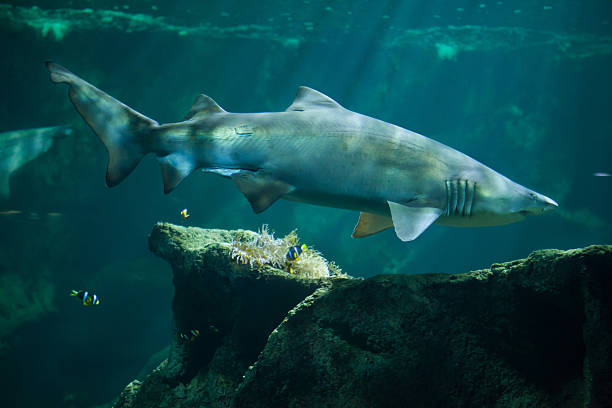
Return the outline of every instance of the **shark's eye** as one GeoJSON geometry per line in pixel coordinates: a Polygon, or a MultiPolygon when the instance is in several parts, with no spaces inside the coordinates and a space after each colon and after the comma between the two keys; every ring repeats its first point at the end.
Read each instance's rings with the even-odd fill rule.
{"type": "Polygon", "coordinates": [[[529,193],[529,197],[534,200],[537,200],[537,195],[533,193],[529,193]]]}

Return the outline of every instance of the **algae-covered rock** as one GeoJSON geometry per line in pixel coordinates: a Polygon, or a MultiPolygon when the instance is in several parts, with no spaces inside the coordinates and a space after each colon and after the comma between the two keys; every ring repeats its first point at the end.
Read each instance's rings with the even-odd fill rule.
{"type": "MultiPolygon", "coordinates": [[[[202,406],[227,407],[246,369],[255,362],[270,333],[293,307],[318,288],[345,277],[323,277],[315,278],[285,271],[260,262],[251,267],[248,261],[249,254],[260,256],[265,248],[257,246],[244,253],[243,264],[232,257],[232,248],[240,244],[261,242],[262,235],[249,231],[208,230],[163,224],[157,224],[149,240],[151,250],[172,264],[174,275],[175,297],[173,303],[176,333],[168,358],[144,382],[128,384],[115,407],[155,407],[165,404],[178,407],[202,406]],[[194,336],[191,330],[198,330],[200,335],[194,336]]],[[[269,246],[279,242],[266,232],[269,246]]]]}
{"type": "Polygon", "coordinates": [[[597,246],[567,251],[552,250],[538,251],[523,259],[464,274],[404,275],[380,275],[366,280],[337,277],[308,278],[268,266],[237,263],[231,256],[232,243],[253,240],[258,235],[248,231],[205,230],[158,223],[150,237],[150,248],[173,265],[176,294],[173,306],[177,333],[168,358],[142,382],[130,383],[119,397],[115,407],[290,407],[519,406],[607,406],[612,400],[612,302],[612,246],[597,246]],[[179,335],[198,328],[201,334],[192,340],[181,339],[179,335]]]}
{"type": "Polygon", "coordinates": [[[383,275],[362,281],[335,282],[331,287],[320,289],[291,311],[283,322],[271,335],[256,364],[247,374],[233,402],[235,406],[263,407],[280,406],[383,407],[426,406],[596,406],[608,406],[612,401],[612,323],[610,294],[612,290],[612,246],[593,246],[584,249],[565,251],[548,250],[535,252],[526,259],[492,266],[490,270],[458,275],[383,275]]]}

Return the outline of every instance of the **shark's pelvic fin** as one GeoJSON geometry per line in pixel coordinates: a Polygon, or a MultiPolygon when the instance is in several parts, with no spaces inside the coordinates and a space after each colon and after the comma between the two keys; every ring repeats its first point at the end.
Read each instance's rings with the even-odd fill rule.
{"type": "Polygon", "coordinates": [[[50,72],[51,81],[57,83],[67,83],[69,87],[69,97],[76,109],[106,146],[109,156],[106,179],[107,186],[113,186],[118,184],[133,170],[148,151],[146,141],[151,129],[158,126],[157,122],[139,113],[83,80],[65,68],[52,62],[46,62],[47,67],[50,72]]]}
{"type": "Polygon", "coordinates": [[[293,102],[285,111],[302,111],[320,109],[344,109],[341,105],[331,98],[322,93],[310,88],[301,85],[298,89],[297,94],[293,102]]]}
{"type": "Polygon", "coordinates": [[[184,120],[188,120],[200,115],[204,115],[212,113],[222,113],[227,112],[219,106],[213,99],[206,95],[200,94],[196,99],[190,110],[185,117],[184,120]]]}
{"type": "Polygon", "coordinates": [[[366,237],[377,233],[389,228],[393,227],[393,220],[389,217],[365,212],[361,212],[360,217],[357,224],[354,229],[351,237],[356,238],[366,237]]]}
{"type": "Polygon", "coordinates": [[[230,176],[238,188],[246,197],[250,203],[255,213],[261,213],[282,196],[293,191],[294,187],[284,182],[265,175],[259,172],[245,171],[241,171],[230,176]]]}
{"type": "Polygon", "coordinates": [[[402,241],[411,241],[415,239],[436,220],[442,214],[442,210],[438,208],[426,207],[411,207],[400,204],[394,202],[388,201],[389,206],[396,234],[402,241]]]}
{"type": "Polygon", "coordinates": [[[168,194],[186,177],[195,169],[193,160],[185,155],[180,153],[173,153],[162,157],[158,157],[157,159],[161,166],[162,176],[164,187],[164,193],[168,194]]]}

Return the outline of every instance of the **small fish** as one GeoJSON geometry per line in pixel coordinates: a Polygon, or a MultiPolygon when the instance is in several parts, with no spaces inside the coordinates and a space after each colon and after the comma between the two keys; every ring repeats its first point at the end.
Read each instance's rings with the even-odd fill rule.
{"type": "Polygon", "coordinates": [[[88,292],[88,291],[81,290],[77,291],[76,290],[72,290],[69,296],[73,296],[77,297],[82,300],[82,304],[85,306],[99,305],[100,302],[96,294],[88,292]]]}
{"type": "Polygon", "coordinates": [[[211,324],[210,326],[209,324],[209,329],[212,333],[217,334],[221,333],[220,332],[220,330],[215,326],[211,324]]]}
{"type": "Polygon", "coordinates": [[[603,172],[597,172],[592,174],[594,175],[592,176],[599,177],[608,177],[612,176],[612,174],[603,172]]]}
{"type": "Polygon", "coordinates": [[[179,338],[184,341],[187,342],[193,342],[200,334],[199,330],[195,329],[191,329],[188,334],[183,333],[179,333],[179,338]]]}
{"type": "Polygon", "coordinates": [[[287,253],[286,256],[289,261],[294,261],[298,259],[303,252],[307,250],[307,246],[304,244],[300,246],[293,246],[289,248],[287,253]]]}
{"type": "Polygon", "coordinates": [[[184,209],[180,212],[180,214],[184,220],[185,219],[187,218],[191,215],[188,212],[188,211],[186,208],[184,209]]]}

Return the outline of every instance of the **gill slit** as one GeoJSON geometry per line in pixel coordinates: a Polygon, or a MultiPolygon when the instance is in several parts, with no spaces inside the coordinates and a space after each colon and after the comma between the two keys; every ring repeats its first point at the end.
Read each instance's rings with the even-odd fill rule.
{"type": "Polygon", "coordinates": [[[445,180],[447,198],[446,215],[450,216],[471,217],[474,202],[477,183],[469,180],[453,179],[455,180],[445,180]]]}

